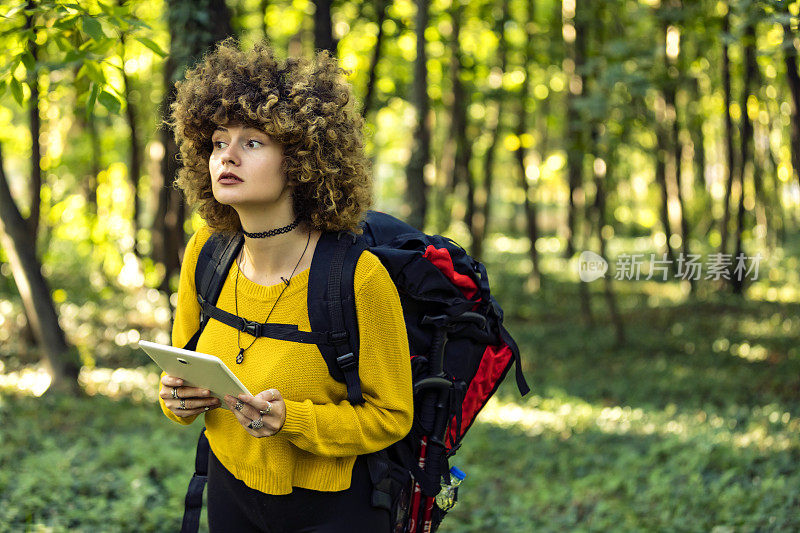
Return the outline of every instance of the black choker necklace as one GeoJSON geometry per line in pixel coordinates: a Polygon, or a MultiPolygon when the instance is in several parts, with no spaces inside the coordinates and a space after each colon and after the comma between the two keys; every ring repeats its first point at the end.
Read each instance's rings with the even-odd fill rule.
{"type": "Polygon", "coordinates": [[[264,238],[278,235],[290,232],[298,226],[300,221],[300,217],[298,217],[290,224],[282,227],[269,230],[264,232],[250,233],[241,229],[244,235],[250,238],[264,238]]]}

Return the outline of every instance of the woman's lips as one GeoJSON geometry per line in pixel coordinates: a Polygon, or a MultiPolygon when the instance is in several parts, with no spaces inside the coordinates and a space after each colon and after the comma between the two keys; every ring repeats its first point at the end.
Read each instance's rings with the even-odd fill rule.
{"type": "Polygon", "coordinates": [[[234,174],[229,172],[227,172],[220,175],[218,182],[222,184],[232,184],[241,183],[243,180],[234,174]]]}

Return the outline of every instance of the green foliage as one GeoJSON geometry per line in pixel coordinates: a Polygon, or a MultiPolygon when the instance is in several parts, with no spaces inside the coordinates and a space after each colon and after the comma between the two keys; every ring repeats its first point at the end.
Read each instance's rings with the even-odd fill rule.
{"type": "Polygon", "coordinates": [[[0,72],[0,98],[9,87],[16,103],[22,107],[27,99],[23,89],[23,80],[30,85],[43,72],[50,73],[79,67],[76,82],[86,76],[92,83],[86,95],[81,94],[81,84],[76,84],[80,95],[85,97],[87,118],[91,117],[97,100],[112,114],[118,114],[125,99],[114,87],[114,75],[108,67],[118,71],[122,68],[110,61],[121,48],[120,36],[125,33],[133,33],[137,40],[162,58],[167,54],[152,40],[139,34],[150,31],[148,25],[131,14],[132,3],[121,5],[107,5],[99,0],[78,3],[55,0],[34,2],[32,9],[25,9],[25,2],[11,8],[3,16],[7,29],[0,37],[4,45],[1,56],[5,65],[0,72]],[[45,58],[36,60],[31,51],[31,46],[46,51],[45,58]],[[17,73],[19,65],[24,65],[24,73],[17,73]]]}
{"type": "Polygon", "coordinates": [[[4,429],[0,438],[0,531],[20,531],[44,526],[53,531],[174,531],[179,529],[181,517],[176,510],[182,507],[182,491],[191,475],[193,464],[185,459],[199,428],[178,428],[164,417],[156,405],[109,400],[103,397],[87,398],[50,398],[34,399],[2,396],[0,400],[0,416],[4,429]]]}
{"type": "MultiPolygon", "coordinates": [[[[538,296],[523,296],[525,251],[514,247],[506,236],[488,240],[492,286],[506,312],[507,326],[519,342],[532,394],[520,400],[511,374],[479,417],[452,462],[467,472],[457,505],[443,523],[444,532],[611,531],[791,531],[800,528],[797,498],[800,418],[796,392],[800,389],[800,353],[793,334],[800,325],[800,304],[762,301],[741,302],[721,293],[698,300],[681,297],[670,283],[616,283],[630,341],[618,347],[604,317],[593,327],[582,324],[577,289],[557,252],[545,254],[549,285],[538,296]]],[[[182,513],[182,499],[191,471],[198,424],[187,428],[169,422],[156,407],[151,390],[149,404],[97,396],[84,398],[0,396],[0,531],[50,526],[53,530],[176,530],[182,513]]],[[[750,289],[755,294],[794,280],[790,254],[783,263],[769,265],[779,271],[750,289]]],[[[103,301],[104,315],[112,325],[126,313],[118,304],[131,305],[145,297],[103,301]]],[[[118,347],[110,358],[99,361],[132,367],[144,363],[118,347]]],[[[70,299],[82,298],[77,285],[70,290],[70,299]]],[[[600,287],[590,285],[597,301],[600,287]]],[[[79,327],[80,322],[69,322],[69,331],[79,327]]]]}

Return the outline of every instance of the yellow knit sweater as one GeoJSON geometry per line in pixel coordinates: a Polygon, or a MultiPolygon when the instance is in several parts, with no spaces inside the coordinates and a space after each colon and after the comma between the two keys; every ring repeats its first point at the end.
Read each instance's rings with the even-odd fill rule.
{"type": "MultiPolygon", "coordinates": [[[[317,346],[259,337],[247,351],[242,364],[236,364],[238,330],[211,319],[198,340],[197,351],[219,356],[253,395],[270,388],[279,390],[286,402],[286,420],[282,429],[273,437],[255,438],[249,435],[229,410],[220,407],[205,413],[206,434],[213,452],[231,473],[250,487],[269,494],[288,494],[295,487],[324,491],[339,491],[349,488],[355,456],[383,449],[406,435],[411,428],[413,405],[409,350],[403,315],[397,291],[387,272],[376,256],[367,251],[359,259],[355,273],[355,292],[360,341],[359,372],[365,404],[354,406],[347,401],[346,386],[332,378],[317,346]]],[[[189,240],[182,266],[172,341],[173,346],[183,347],[199,327],[199,305],[196,299],[194,274],[199,252],[212,232],[205,225],[189,240]]],[[[307,308],[308,269],[295,274],[269,319],[274,323],[298,324],[300,330],[311,331],[307,308]]],[[[263,322],[284,285],[260,286],[240,274],[238,282],[238,314],[250,320],[263,322]]],[[[234,314],[234,283],[238,267],[234,261],[216,306],[234,314]]],[[[196,417],[178,418],[160,400],[165,416],[181,424],[190,424],[196,417]]],[[[241,333],[241,346],[248,347],[254,337],[241,333]]]]}

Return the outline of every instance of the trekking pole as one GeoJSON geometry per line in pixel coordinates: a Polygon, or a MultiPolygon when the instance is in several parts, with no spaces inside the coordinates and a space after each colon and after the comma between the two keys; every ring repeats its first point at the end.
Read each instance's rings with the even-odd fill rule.
{"type": "MultiPolygon", "coordinates": [[[[420,422],[423,432],[420,443],[419,468],[427,474],[436,474],[435,478],[431,475],[438,482],[438,467],[429,460],[431,437],[435,435],[435,430],[438,419],[437,406],[441,404],[441,398],[446,395],[452,383],[443,374],[443,356],[445,347],[447,343],[447,333],[445,327],[447,315],[432,317],[426,315],[422,320],[423,325],[433,325],[435,329],[428,359],[428,376],[414,383],[414,395],[418,397],[424,390],[425,394],[420,415],[420,422]]],[[[421,484],[417,481],[414,486],[408,533],[417,533],[429,517],[428,510],[434,498],[425,494],[424,507],[420,506],[423,500],[421,484]]]]}
{"type": "MultiPolygon", "coordinates": [[[[449,405],[448,399],[454,384],[444,371],[444,360],[446,348],[451,333],[466,326],[472,325],[483,331],[486,327],[486,318],[478,313],[470,312],[465,312],[455,316],[444,315],[434,316],[424,316],[421,323],[425,325],[432,325],[437,328],[432,345],[429,362],[430,376],[421,380],[415,384],[415,391],[422,388],[435,388],[440,390],[432,407],[434,421],[430,437],[425,446],[436,445],[432,448],[427,450],[425,462],[430,466],[425,471],[434,477],[437,483],[441,483],[440,459],[446,448],[445,440],[450,421],[447,409],[449,405]]],[[[422,519],[422,533],[430,533],[432,526],[432,514],[435,496],[426,496],[424,511],[422,519]]]]}

